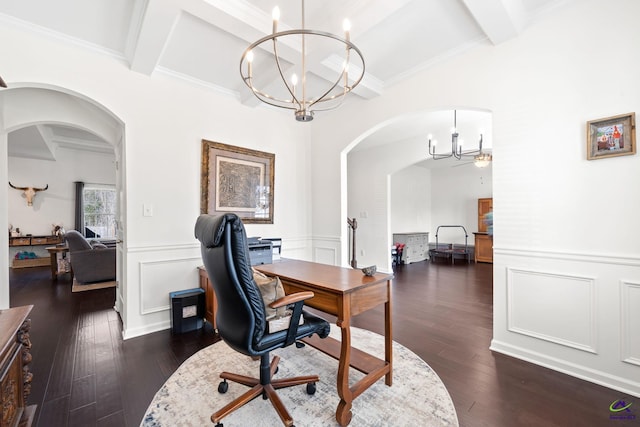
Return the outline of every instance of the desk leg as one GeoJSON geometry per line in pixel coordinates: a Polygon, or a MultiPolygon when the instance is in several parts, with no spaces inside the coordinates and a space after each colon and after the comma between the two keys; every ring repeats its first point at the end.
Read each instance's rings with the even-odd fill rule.
{"type": "Polygon", "coordinates": [[[351,353],[351,346],[350,323],[348,315],[346,320],[342,320],[338,319],[337,324],[341,329],[341,352],[339,362],[337,377],[337,386],[338,394],[341,399],[336,412],[336,420],[343,427],[348,425],[352,418],[352,414],[351,410],[352,406],[353,396],[349,386],[349,373],[351,353]]]}
{"type": "Polygon", "coordinates": [[[385,304],[385,360],[389,366],[389,370],[385,377],[385,384],[388,386],[392,386],[392,377],[393,365],[392,348],[393,344],[392,333],[392,319],[391,312],[392,314],[391,291],[391,283],[389,280],[387,283],[387,301],[385,304]]]}

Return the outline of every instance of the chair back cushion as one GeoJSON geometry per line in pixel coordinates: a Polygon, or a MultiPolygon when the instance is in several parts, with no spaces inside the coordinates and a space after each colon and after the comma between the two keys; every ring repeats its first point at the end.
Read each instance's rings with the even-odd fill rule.
{"type": "Polygon", "coordinates": [[[201,243],[202,258],[218,301],[218,307],[216,320],[219,332],[226,343],[239,352],[252,355],[256,352],[256,344],[262,339],[266,329],[266,321],[265,308],[261,294],[254,280],[250,262],[246,234],[242,221],[234,214],[226,214],[218,216],[204,214],[198,218],[195,228],[195,236],[201,243]]]}
{"type": "Polygon", "coordinates": [[[266,320],[268,321],[274,318],[280,318],[287,315],[287,307],[285,306],[276,309],[268,307],[270,306],[268,305],[285,296],[284,286],[278,277],[269,277],[262,273],[252,268],[253,272],[253,278],[262,296],[265,306],[266,320]]]}
{"type": "Polygon", "coordinates": [[[75,230],[70,230],[65,233],[65,238],[69,247],[70,252],[78,251],[83,250],[92,249],[91,245],[85,238],[82,234],[75,230]]]}

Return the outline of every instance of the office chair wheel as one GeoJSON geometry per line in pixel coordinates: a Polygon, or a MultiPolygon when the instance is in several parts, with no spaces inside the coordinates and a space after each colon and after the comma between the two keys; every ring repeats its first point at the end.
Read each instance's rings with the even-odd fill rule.
{"type": "Polygon", "coordinates": [[[296,348],[301,348],[305,347],[305,343],[304,343],[300,341],[296,341],[295,346],[296,344],[296,348]]]}
{"type": "MultiPolygon", "coordinates": [[[[228,390],[228,382],[225,380],[224,380],[220,382],[218,388],[218,392],[222,394],[226,393],[228,390]]],[[[221,426],[223,425],[219,423],[219,426],[221,426]]],[[[218,427],[218,425],[216,426],[217,427],[218,427]]]]}
{"type": "Polygon", "coordinates": [[[307,383],[307,388],[306,386],[307,394],[311,395],[315,394],[316,390],[316,384],[314,383],[307,383]]]}

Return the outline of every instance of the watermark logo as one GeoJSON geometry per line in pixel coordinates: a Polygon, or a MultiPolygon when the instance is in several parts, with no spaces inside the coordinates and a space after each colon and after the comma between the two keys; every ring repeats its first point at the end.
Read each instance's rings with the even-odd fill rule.
{"type": "Polygon", "coordinates": [[[634,402],[627,403],[623,400],[618,399],[612,402],[609,407],[610,415],[610,419],[619,420],[634,420],[636,417],[631,408],[634,402]]]}

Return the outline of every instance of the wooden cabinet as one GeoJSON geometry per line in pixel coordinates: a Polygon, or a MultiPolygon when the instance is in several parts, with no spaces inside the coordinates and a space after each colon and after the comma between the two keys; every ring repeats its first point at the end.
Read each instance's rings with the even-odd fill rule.
{"type": "Polygon", "coordinates": [[[475,248],[474,252],[475,256],[475,262],[482,262],[493,263],[493,251],[492,246],[493,244],[492,237],[485,233],[474,233],[475,237],[475,248]]]}
{"type": "Polygon", "coordinates": [[[492,198],[479,198],[478,201],[478,231],[485,233],[487,232],[487,226],[484,221],[484,215],[489,212],[492,211],[493,207],[492,202],[492,198]]]}
{"type": "Polygon", "coordinates": [[[216,315],[217,307],[217,299],[212,285],[210,281],[207,273],[205,268],[202,266],[198,267],[199,273],[199,287],[205,290],[205,319],[212,324],[214,331],[218,332],[217,331],[216,315]]]}
{"type": "Polygon", "coordinates": [[[487,232],[487,225],[484,221],[484,215],[493,210],[492,198],[480,198],[478,201],[478,232],[474,233],[475,237],[475,243],[474,254],[475,262],[482,262],[493,263],[493,238],[487,232]]]}
{"type": "Polygon", "coordinates": [[[47,245],[55,245],[63,242],[60,237],[52,235],[45,236],[31,236],[9,237],[9,246],[24,246],[47,245]]]}
{"type": "Polygon", "coordinates": [[[415,232],[411,233],[393,233],[393,243],[400,243],[405,245],[402,255],[401,261],[405,264],[422,261],[428,259],[429,247],[428,237],[429,233],[427,232],[415,232]]]}
{"type": "Polygon", "coordinates": [[[29,237],[11,237],[9,240],[9,246],[27,246],[31,245],[31,238],[29,237]]]}
{"type": "Polygon", "coordinates": [[[30,391],[33,374],[29,370],[29,365],[32,359],[30,338],[29,334],[31,322],[27,317],[30,313],[33,305],[0,310],[0,400],[2,404],[2,417],[0,421],[0,426],[31,426],[36,409],[36,405],[26,406],[26,401],[30,391]]]}
{"type": "MultiPolygon", "coordinates": [[[[54,235],[47,235],[43,236],[31,236],[9,237],[9,247],[20,247],[39,246],[48,245],[46,246],[56,245],[62,242],[62,238],[54,235]]],[[[48,256],[38,256],[34,258],[13,259],[12,264],[12,268],[19,268],[43,266],[49,266],[51,262],[51,258],[48,256]]]]}

